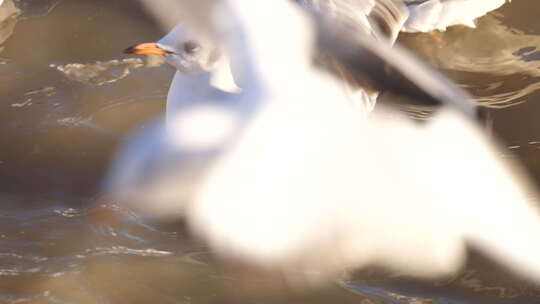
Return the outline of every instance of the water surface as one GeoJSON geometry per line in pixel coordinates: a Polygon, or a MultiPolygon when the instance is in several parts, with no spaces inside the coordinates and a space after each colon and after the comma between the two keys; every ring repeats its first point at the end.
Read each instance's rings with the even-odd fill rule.
{"type": "MultiPolygon", "coordinates": [[[[113,205],[106,206],[110,212],[123,215],[125,221],[114,224],[100,221],[101,211],[88,207],[98,191],[100,180],[115,148],[125,134],[144,126],[144,120],[163,114],[166,94],[173,70],[154,57],[128,57],[120,51],[134,43],[157,40],[163,33],[133,0],[78,0],[5,0],[0,10],[0,303],[220,303],[237,302],[272,303],[359,303],[364,304],[447,303],[540,303],[540,289],[509,274],[481,256],[475,255],[464,272],[457,277],[434,283],[425,283],[384,276],[368,269],[353,275],[348,281],[300,294],[281,292],[258,298],[271,285],[261,276],[246,281],[241,275],[226,275],[209,261],[209,254],[177,224],[159,225],[147,223],[113,205]]],[[[455,27],[445,33],[406,35],[400,41],[441,69],[474,94],[477,102],[491,109],[497,133],[501,135],[509,149],[505,156],[523,158],[532,175],[540,181],[540,125],[537,118],[540,82],[540,3],[534,0],[517,0],[478,21],[478,28],[455,27]]]]}

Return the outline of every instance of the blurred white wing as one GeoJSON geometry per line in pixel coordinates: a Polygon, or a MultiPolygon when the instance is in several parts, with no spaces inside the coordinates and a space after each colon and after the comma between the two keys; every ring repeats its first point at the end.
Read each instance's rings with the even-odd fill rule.
{"type": "MultiPolygon", "coordinates": [[[[497,156],[498,147],[485,138],[474,125],[460,115],[448,109],[438,114],[435,120],[423,126],[415,124],[386,109],[367,120],[351,109],[341,88],[335,81],[314,69],[308,59],[313,45],[313,27],[304,15],[284,1],[228,0],[219,11],[224,17],[218,25],[236,77],[244,92],[236,97],[234,111],[250,117],[241,121],[241,126],[231,139],[211,149],[196,150],[189,146],[176,146],[198,158],[201,172],[188,200],[164,205],[162,211],[183,210],[193,231],[224,259],[240,260],[266,269],[280,272],[291,278],[331,277],[348,268],[377,265],[414,276],[429,277],[455,272],[463,263],[465,245],[475,246],[515,271],[540,282],[540,245],[536,240],[540,234],[539,214],[528,204],[526,180],[497,156]],[[271,23],[274,16],[280,16],[280,26],[271,23]]],[[[166,187],[181,178],[182,170],[167,176],[166,165],[174,169],[187,159],[179,150],[170,156],[153,178],[167,180],[166,187]]],[[[137,190],[144,191],[144,183],[137,184],[137,190]]],[[[176,139],[164,141],[175,146],[176,139]]],[[[219,104],[219,97],[214,96],[212,102],[219,104]]],[[[202,101],[212,96],[200,96],[202,101]]]]}
{"type": "Polygon", "coordinates": [[[465,245],[473,245],[515,271],[540,280],[540,242],[540,223],[536,211],[528,204],[525,179],[515,173],[499,158],[494,144],[486,140],[477,128],[452,111],[443,111],[430,126],[420,127],[398,116],[362,123],[342,109],[335,109],[334,105],[317,106],[312,99],[309,114],[299,107],[276,107],[262,113],[249,127],[240,141],[210,172],[188,213],[188,218],[200,237],[208,241],[212,248],[225,256],[287,273],[301,270],[301,274],[335,275],[344,269],[376,265],[414,276],[428,277],[452,273],[462,265],[465,245]]]}
{"type": "Polygon", "coordinates": [[[250,6],[249,1],[228,1],[232,14],[240,20],[237,34],[242,38],[250,37],[252,61],[235,63],[261,76],[251,79],[251,84],[262,81],[253,88],[266,88],[267,95],[259,95],[266,105],[245,129],[241,137],[210,170],[188,211],[188,218],[199,235],[221,254],[285,272],[295,269],[333,274],[346,268],[374,264],[384,266],[417,276],[432,276],[456,271],[462,263],[464,246],[467,242],[478,247],[515,270],[536,280],[540,278],[540,263],[532,257],[540,255],[540,245],[534,242],[540,234],[540,224],[537,213],[528,205],[523,179],[512,172],[504,162],[497,158],[497,146],[490,142],[467,120],[449,110],[442,112],[435,122],[423,128],[398,117],[392,119],[375,117],[372,121],[364,121],[344,103],[335,102],[345,98],[333,81],[310,69],[310,64],[296,58],[310,52],[302,46],[309,42],[309,25],[300,22],[303,17],[282,3],[274,2],[276,11],[284,14],[294,31],[280,37],[297,43],[298,48],[287,55],[296,60],[294,66],[284,63],[287,57],[279,58],[270,66],[247,65],[275,57],[271,49],[274,28],[260,20],[270,7],[250,6]],[[509,223],[502,233],[499,225],[503,219],[509,223]],[[303,80],[291,86],[288,77],[303,80]]]}

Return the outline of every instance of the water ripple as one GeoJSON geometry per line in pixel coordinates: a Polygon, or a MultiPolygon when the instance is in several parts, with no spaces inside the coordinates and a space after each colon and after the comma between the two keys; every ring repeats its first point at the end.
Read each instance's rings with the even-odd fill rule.
{"type": "Polygon", "coordinates": [[[466,86],[476,97],[475,101],[484,106],[498,109],[518,105],[526,101],[530,94],[540,89],[540,52],[536,49],[540,44],[540,36],[526,33],[506,25],[503,19],[493,14],[479,20],[478,28],[474,29],[459,27],[454,28],[443,34],[405,36],[404,41],[412,49],[427,59],[434,65],[448,72],[450,76],[466,86]]]}
{"type": "Polygon", "coordinates": [[[50,64],[49,66],[65,74],[66,77],[72,80],[85,84],[95,86],[99,86],[113,83],[126,77],[133,71],[145,67],[155,67],[164,63],[164,60],[158,57],[149,57],[144,59],[138,58],[130,58],[116,59],[105,61],[98,61],[94,63],[88,63],[84,64],[80,63],[71,63],[62,65],[50,64]]]}
{"type": "Polygon", "coordinates": [[[150,257],[171,256],[173,253],[169,251],[159,250],[151,248],[143,249],[138,249],[130,248],[122,246],[113,246],[109,247],[98,247],[91,249],[86,249],[85,253],[76,255],[77,258],[86,258],[91,256],[110,255],[135,255],[139,256],[150,257]]]}

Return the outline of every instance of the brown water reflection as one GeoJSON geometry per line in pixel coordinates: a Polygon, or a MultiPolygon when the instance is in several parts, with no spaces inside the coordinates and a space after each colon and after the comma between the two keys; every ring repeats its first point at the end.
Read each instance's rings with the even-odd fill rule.
{"type": "Polygon", "coordinates": [[[15,33],[6,42],[2,56],[6,62],[0,70],[0,90],[3,95],[0,114],[1,131],[0,144],[4,147],[1,153],[4,174],[0,176],[3,191],[32,194],[36,192],[93,193],[99,177],[116,142],[115,134],[123,134],[144,118],[161,111],[163,101],[172,71],[168,69],[147,69],[142,73],[135,73],[124,81],[117,81],[129,75],[134,69],[156,64],[146,59],[124,59],[120,51],[137,39],[154,39],[157,32],[152,22],[140,10],[135,3],[99,1],[64,1],[55,6],[51,1],[25,3],[21,1],[20,6],[29,12],[23,13],[15,28],[15,33]],[[86,79],[80,77],[90,72],[93,76],[86,79]],[[127,104],[117,110],[114,104],[127,104]]]}
{"type": "MultiPolygon", "coordinates": [[[[142,121],[162,113],[167,90],[173,71],[155,59],[125,57],[121,52],[127,45],[159,38],[162,33],[133,0],[78,0],[5,0],[0,11],[0,303],[158,303],[261,302],[253,296],[267,284],[263,277],[256,277],[247,286],[241,275],[225,276],[209,262],[203,247],[190,239],[181,227],[148,224],[114,206],[108,206],[113,213],[121,214],[127,220],[118,224],[101,224],[87,220],[100,216],[86,206],[98,189],[100,178],[121,136],[140,126],[142,121]]],[[[515,153],[524,159],[535,176],[540,177],[540,124],[536,123],[539,74],[540,4],[533,0],[516,0],[495,13],[481,20],[477,30],[457,27],[442,35],[408,35],[401,40],[440,67],[475,94],[478,102],[493,108],[495,127],[515,153]]],[[[384,278],[368,270],[357,274],[348,284],[352,291],[338,285],[302,294],[279,293],[263,298],[265,303],[498,303],[540,303],[540,290],[504,272],[483,258],[475,258],[463,274],[449,281],[429,284],[384,278]]]]}

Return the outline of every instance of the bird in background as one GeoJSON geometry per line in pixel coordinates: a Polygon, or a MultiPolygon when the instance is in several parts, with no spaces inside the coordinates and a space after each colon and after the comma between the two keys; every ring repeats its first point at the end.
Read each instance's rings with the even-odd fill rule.
{"type": "MultiPolygon", "coordinates": [[[[118,154],[106,182],[106,189],[119,200],[143,215],[156,218],[184,217],[192,231],[224,262],[237,261],[283,275],[292,285],[338,277],[345,270],[373,265],[411,276],[427,278],[456,273],[464,263],[467,247],[475,248],[517,273],[540,283],[540,217],[528,199],[531,190],[528,181],[519,168],[498,157],[499,146],[481,132],[455,105],[465,101],[451,102],[423,125],[412,123],[390,108],[382,107],[367,119],[351,108],[338,80],[314,67],[309,59],[315,50],[316,28],[306,14],[287,1],[228,0],[213,8],[217,44],[229,55],[232,73],[241,91],[226,96],[209,94],[215,90],[209,82],[199,82],[200,89],[189,107],[183,107],[155,128],[133,136],[118,154]]],[[[434,74],[412,60],[393,60],[405,66],[414,81],[430,83],[419,87],[455,93],[427,94],[434,96],[467,96],[439,77],[424,77],[434,74]]],[[[404,56],[375,40],[368,38],[369,46],[378,45],[385,57],[404,56]]],[[[194,26],[209,27],[200,19],[194,26]]],[[[329,49],[342,49],[334,44],[329,49]]]]}
{"type": "MultiPolygon", "coordinates": [[[[347,31],[352,37],[369,36],[377,40],[386,42],[392,45],[400,31],[430,31],[436,29],[443,30],[452,25],[459,24],[474,25],[474,19],[504,4],[506,0],[490,1],[488,6],[477,0],[438,0],[416,1],[390,0],[366,0],[362,1],[340,0],[296,0],[297,4],[312,14],[315,20],[327,18],[338,20],[354,29],[347,31]]],[[[157,43],[143,43],[127,49],[126,53],[163,55],[171,65],[178,70],[173,79],[167,99],[167,115],[189,100],[189,92],[201,77],[210,77],[212,85],[218,90],[231,93],[239,91],[228,65],[228,55],[204,38],[204,34],[196,31],[185,24],[179,24],[157,43]],[[197,70],[208,71],[202,74],[197,70]],[[195,78],[192,74],[200,74],[195,78]]],[[[372,85],[372,81],[366,81],[366,77],[360,77],[349,69],[349,64],[341,61],[330,52],[325,52],[324,48],[319,48],[313,57],[316,64],[340,78],[343,89],[348,93],[348,100],[359,112],[368,113],[373,109],[381,89],[372,85]]]]}
{"type": "MultiPolygon", "coordinates": [[[[154,43],[143,43],[135,45],[126,49],[125,53],[163,55],[167,62],[177,69],[168,93],[166,113],[167,117],[179,106],[191,100],[189,91],[198,87],[196,83],[203,77],[210,77],[212,86],[219,90],[227,92],[236,92],[240,91],[230,70],[228,55],[204,38],[203,33],[184,23],[179,23],[166,36],[154,43]]],[[[397,37],[397,33],[405,20],[406,14],[402,7],[392,0],[381,0],[376,2],[372,1],[367,5],[356,5],[350,8],[355,10],[355,18],[350,20],[343,17],[343,7],[335,11],[327,3],[317,2],[306,2],[300,4],[307,10],[313,12],[321,12],[332,17],[350,21],[361,35],[368,35],[376,39],[393,44],[397,37]]],[[[348,101],[360,111],[366,113],[372,110],[379,92],[360,78],[349,72],[346,66],[330,55],[321,51],[313,56],[316,64],[330,71],[339,78],[343,79],[342,86],[349,96],[348,101]]],[[[364,3],[358,0],[357,4],[364,3]]]]}

